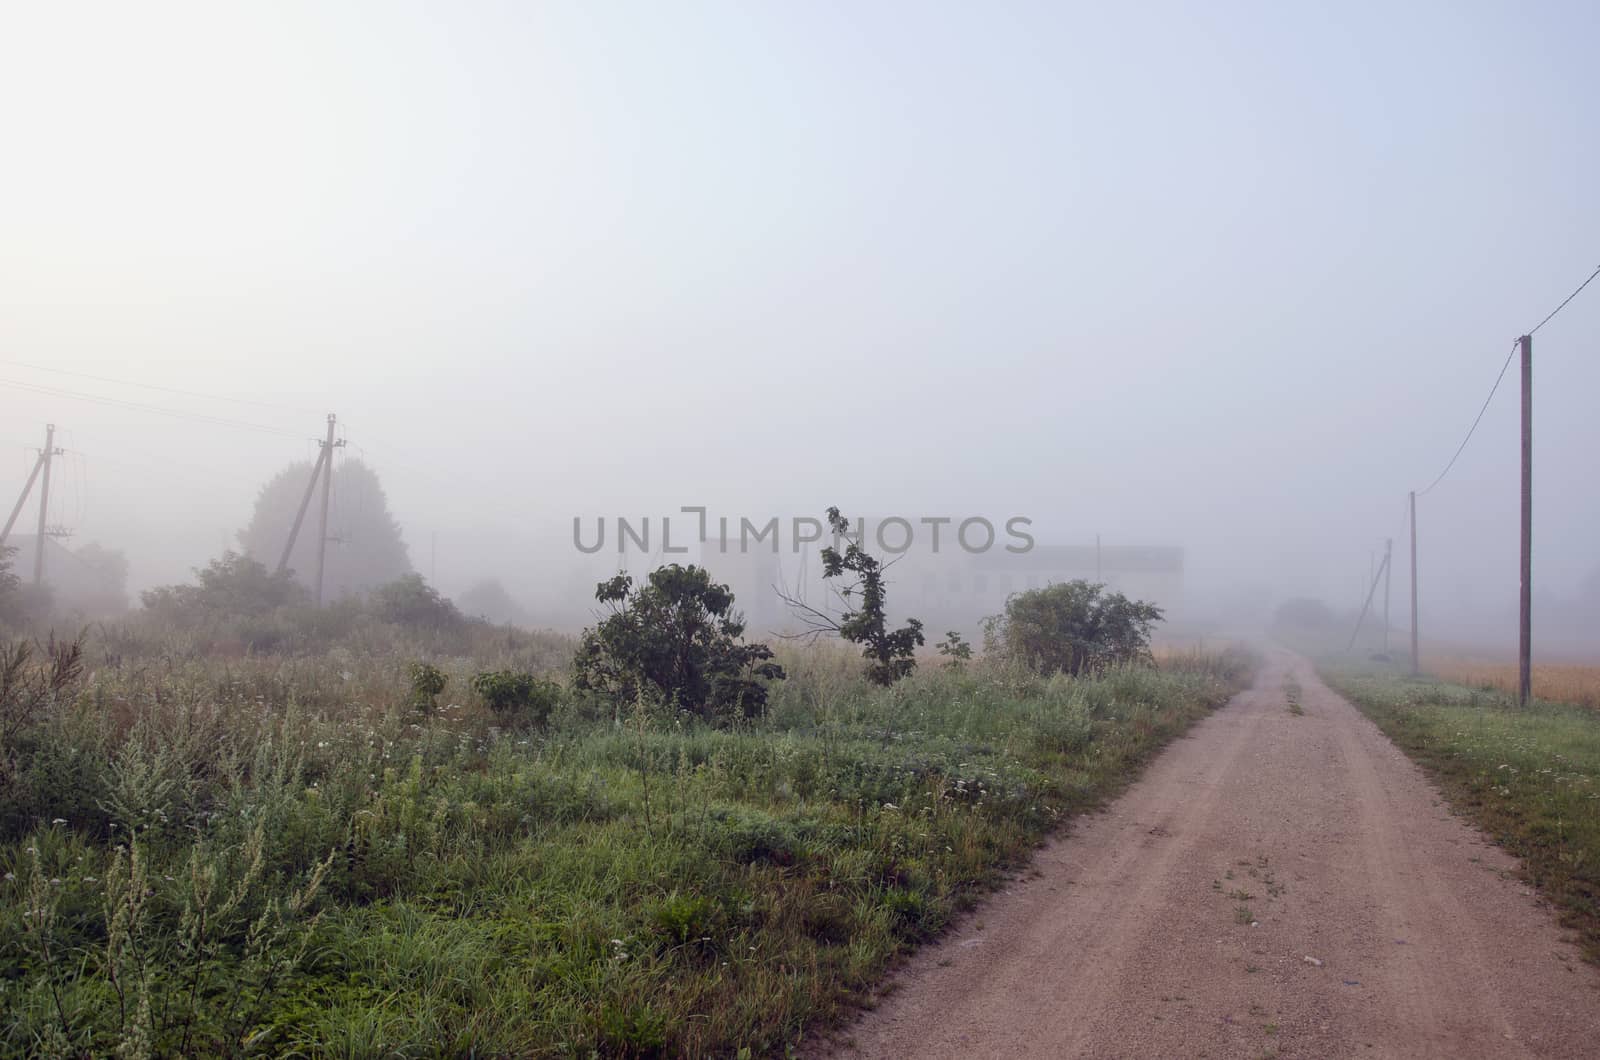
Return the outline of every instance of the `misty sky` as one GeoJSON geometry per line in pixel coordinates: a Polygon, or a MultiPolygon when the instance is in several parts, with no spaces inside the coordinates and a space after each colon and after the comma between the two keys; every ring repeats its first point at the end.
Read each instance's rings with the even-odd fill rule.
{"type": "MultiPolygon", "coordinates": [[[[73,452],[52,519],[129,552],[137,585],[177,579],[232,540],[262,482],[287,461],[312,457],[326,412],[381,475],[421,570],[437,533],[439,582],[453,590],[488,572],[535,596],[542,564],[569,558],[572,515],[659,514],[690,503],[751,515],[810,512],[1032,516],[1039,541],[1184,545],[1195,591],[1315,592],[1349,608],[1385,534],[1404,544],[1404,495],[1434,478],[1471,422],[1510,345],[1600,264],[1600,8],[1587,3],[1221,4],[4,4],[0,35],[0,497],[8,507],[47,420],[73,452]],[[66,370],[251,400],[229,403],[99,381],[66,370]],[[176,418],[76,397],[131,402],[271,428],[176,418]]],[[[1600,565],[1599,282],[1536,338],[1536,585],[1552,600],[1600,565]]],[[[1515,616],[1517,501],[1515,368],[1458,466],[1422,506],[1424,601],[1439,616],[1505,631],[1515,616]]]]}

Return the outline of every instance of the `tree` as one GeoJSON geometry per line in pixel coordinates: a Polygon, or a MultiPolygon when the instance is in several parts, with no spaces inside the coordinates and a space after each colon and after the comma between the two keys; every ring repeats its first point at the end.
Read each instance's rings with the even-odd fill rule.
{"type": "Polygon", "coordinates": [[[525,609],[512,597],[498,580],[490,578],[479,581],[458,597],[457,602],[461,610],[467,615],[501,625],[528,625],[529,617],[525,609]]]}
{"type": "Polygon", "coordinates": [[[850,540],[843,554],[834,545],[822,548],[823,579],[845,579],[846,575],[854,576],[835,590],[844,607],[839,617],[784,594],[783,600],[808,628],[801,636],[812,637],[831,632],[850,642],[863,645],[863,657],[869,662],[866,675],[871,682],[886,686],[911,673],[915,667],[914,650],[925,643],[921,620],[913,618],[899,629],[889,629],[886,611],[887,584],[883,576],[886,566],[862,549],[859,541],[849,539],[849,524],[837,507],[830,507],[826,514],[836,542],[850,540]]]}
{"type": "Polygon", "coordinates": [[[73,553],[96,575],[97,586],[92,594],[86,594],[71,602],[87,613],[97,615],[118,614],[126,611],[128,606],[126,585],[129,569],[127,557],[122,551],[105,547],[93,541],[76,548],[73,553]]]}
{"type": "MultiPolygon", "coordinates": [[[[386,497],[376,473],[359,460],[345,459],[336,465],[332,479],[328,545],[325,563],[324,588],[327,599],[368,592],[413,571],[398,525],[388,509],[386,497]]],[[[260,491],[250,523],[238,536],[246,555],[275,570],[312,472],[311,462],[298,462],[277,473],[260,491]]],[[[299,583],[310,587],[316,570],[317,501],[314,497],[288,562],[299,583]]]]}
{"type": "Polygon", "coordinates": [[[625,702],[644,692],[707,718],[753,715],[766,705],[768,682],[786,678],[766,643],[743,643],[743,617],[733,610],[734,596],[727,586],[715,583],[704,568],[671,564],[649,573],[645,584],[635,590],[631,576],[623,573],[597,586],[596,599],[610,608],[610,615],[584,632],[574,659],[574,688],[585,691],[598,691],[625,702]]]}
{"type": "Polygon", "coordinates": [[[1007,600],[1004,613],[987,622],[987,640],[990,647],[1014,658],[1040,674],[1096,672],[1115,664],[1150,661],[1150,638],[1154,624],[1164,618],[1161,609],[1152,603],[1130,600],[1119,592],[1106,592],[1104,585],[1079,579],[1011,595],[1007,600]]]}
{"type": "Polygon", "coordinates": [[[1298,597],[1287,600],[1279,605],[1274,614],[1274,622],[1280,626],[1319,632],[1342,629],[1342,624],[1335,613],[1326,603],[1314,598],[1298,597]]]}

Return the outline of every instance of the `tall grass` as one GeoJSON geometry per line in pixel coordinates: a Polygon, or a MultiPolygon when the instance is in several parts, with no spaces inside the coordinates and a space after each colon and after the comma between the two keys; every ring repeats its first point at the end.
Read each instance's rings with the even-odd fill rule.
{"type": "Polygon", "coordinates": [[[1061,818],[1114,792],[1154,750],[1237,689],[1247,668],[1241,658],[1199,655],[1074,681],[979,664],[961,672],[928,668],[889,690],[867,686],[847,652],[790,650],[766,717],[730,729],[711,728],[682,715],[567,696],[545,729],[507,730],[465,690],[472,670],[507,665],[504,653],[429,658],[452,677],[430,717],[407,708],[406,667],[419,653],[390,642],[291,658],[205,658],[192,652],[121,643],[92,647],[85,685],[8,744],[0,784],[0,1049],[15,1055],[716,1055],[777,1053],[848,1008],[900,953],[931,936],[1018,862],[1061,818]]]}

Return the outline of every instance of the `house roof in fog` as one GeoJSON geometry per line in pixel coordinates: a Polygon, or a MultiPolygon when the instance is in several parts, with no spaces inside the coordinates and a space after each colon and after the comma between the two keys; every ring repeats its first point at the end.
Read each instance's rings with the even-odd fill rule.
{"type": "Polygon", "coordinates": [[[972,556],[972,567],[983,570],[1053,572],[1093,574],[1098,570],[1103,573],[1150,573],[1181,574],[1184,566],[1184,549],[1172,546],[1089,546],[1037,545],[1027,552],[1015,553],[998,546],[972,556]]]}

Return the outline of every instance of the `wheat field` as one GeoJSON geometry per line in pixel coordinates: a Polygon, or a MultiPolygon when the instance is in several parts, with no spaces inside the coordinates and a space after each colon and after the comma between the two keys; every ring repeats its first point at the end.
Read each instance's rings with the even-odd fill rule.
{"type": "MultiPolygon", "coordinates": [[[[1600,710],[1600,664],[1550,663],[1536,661],[1533,666],[1532,687],[1534,697],[1550,701],[1577,704],[1600,710]]],[[[1515,694],[1518,682],[1518,664],[1514,661],[1494,661],[1468,655],[1437,655],[1430,657],[1424,652],[1424,669],[1438,677],[1462,685],[1493,688],[1515,694]]]]}

